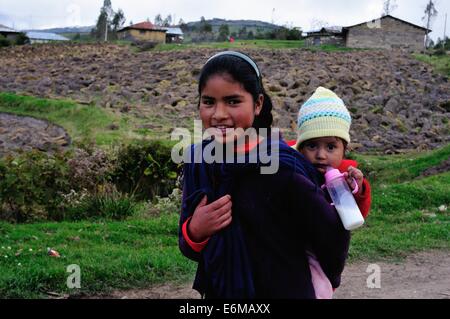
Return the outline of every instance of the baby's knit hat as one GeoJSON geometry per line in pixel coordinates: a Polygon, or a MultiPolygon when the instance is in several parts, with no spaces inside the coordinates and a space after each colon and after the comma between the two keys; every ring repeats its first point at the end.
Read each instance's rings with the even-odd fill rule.
{"type": "Polygon", "coordinates": [[[332,91],[322,87],[319,87],[311,97],[301,106],[298,117],[298,132],[297,147],[306,140],[322,137],[334,136],[341,138],[349,143],[350,141],[350,137],[349,133],[351,122],[351,117],[343,101],[332,91]]]}

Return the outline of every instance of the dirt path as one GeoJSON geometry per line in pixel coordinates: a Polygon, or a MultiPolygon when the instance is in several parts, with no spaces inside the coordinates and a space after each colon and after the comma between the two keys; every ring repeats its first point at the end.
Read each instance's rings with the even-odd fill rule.
{"type": "MultiPolygon", "coordinates": [[[[342,278],[342,285],[336,292],[334,298],[341,299],[450,299],[450,251],[428,251],[409,256],[400,262],[380,262],[376,263],[360,262],[347,265],[342,278]],[[367,272],[369,265],[376,265],[380,268],[380,288],[368,288],[367,282],[369,276],[374,275],[373,269],[367,272]]],[[[191,284],[183,286],[164,285],[142,290],[117,291],[110,295],[96,298],[131,299],[199,299],[199,294],[190,288],[191,284]]],[[[372,276],[368,282],[377,287],[378,282],[372,276]]]]}

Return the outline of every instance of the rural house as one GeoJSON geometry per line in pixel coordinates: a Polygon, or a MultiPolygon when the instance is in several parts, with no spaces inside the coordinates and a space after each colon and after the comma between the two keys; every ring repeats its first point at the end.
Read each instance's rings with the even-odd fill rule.
{"type": "Polygon", "coordinates": [[[17,36],[21,33],[20,32],[13,29],[0,24],[0,35],[10,40],[16,40],[17,36]]]}
{"type": "Polygon", "coordinates": [[[183,42],[183,31],[178,27],[164,27],[162,28],[166,30],[166,43],[179,43],[183,42]]]}
{"type": "Polygon", "coordinates": [[[150,22],[146,21],[148,22],[144,22],[128,26],[118,31],[118,38],[122,40],[126,40],[136,42],[145,42],[166,43],[166,30],[155,26],[150,22]]]}
{"type": "Polygon", "coordinates": [[[307,32],[307,36],[304,43],[308,46],[312,46],[328,44],[335,45],[345,45],[344,39],[342,33],[342,27],[324,27],[319,30],[315,30],[307,32]]]}
{"type": "Polygon", "coordinates": [[[397,18],[389,15],[386,15],[380,19],[351,26],[344,28],[345,46],[353,48],[382,48],[389,49],[400,48],[418,51],[425,49],[425,38],[426,34],[432,31],[425,28],[397,18]]]}
{"type": "Polygon", "coordinates": [[[406,49],[413,51],[422,51],[425,47],[425,38],[426,34],[432,31],[425,28],[389,15],[387,15],[379,19],[342,28],[340,33],[337,28],[332,29],[322,28],[321,30],[309,32],[306,38],[306,44],[310,45],[333,44],[340,44],[350,48],[372,48],[393,49],[397,48],[406,49]]]}

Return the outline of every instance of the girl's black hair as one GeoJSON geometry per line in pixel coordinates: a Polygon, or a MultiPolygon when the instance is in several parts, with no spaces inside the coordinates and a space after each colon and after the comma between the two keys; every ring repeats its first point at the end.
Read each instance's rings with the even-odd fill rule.
{"type": "Polygon", "coordinates": [[[241,84],[245,90],[252,95],[254,102],[258,99],[261,94],[264,96],[264,102],[260,114],[256,116],[252,126],[258,131],[261,128],[267,128],[269,132],[273,121],[272,111],[273,107],[271,99],[266,93],[263,85],[261,77],[258,76],[252,65],[245,60],[239,57],[231,55],[224,54],[211,59],[207,62],[200,73],[199,84],[199,97],[207,82],[214,75],[222,74],[231,76],[233,80],[241,84]]]}

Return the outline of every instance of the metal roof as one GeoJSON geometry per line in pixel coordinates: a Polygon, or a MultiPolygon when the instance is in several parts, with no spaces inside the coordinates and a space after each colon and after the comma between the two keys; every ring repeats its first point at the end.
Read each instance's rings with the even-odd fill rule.
{"type": "Polygon", "coordinates": [[[309,35],[314,34],[341,34],[344,28],[340,26],[332,26],[328,27],[323,27],[320,29],[307,31],[306,33],[309,35]]]}
{"type": "Polygon", "coordinates": [[[182,32],[181,28],[177,27],[164,27],[162,28],[168,31],[165,33],[172,35],[183,36],[183,30],[182,32]]]}
{"type": "Polygon", "coordinates": [[[60,35],[53,33],[42,32],[38,32],[30,31],[31,32],[26,32],[27,37],[31,39],[32,40],[39,40],[58,41],[69,41],[69,39],[60,35]]]}
{"type": "Polygon", "coordinates": [[[6,26],[0,24],[0,32],[16,33],[20,33],[20,32],[6,26]]]}

